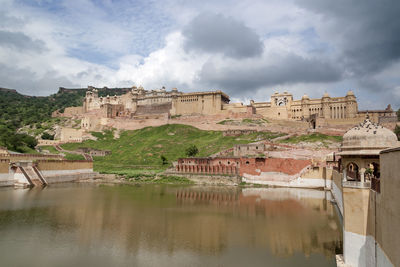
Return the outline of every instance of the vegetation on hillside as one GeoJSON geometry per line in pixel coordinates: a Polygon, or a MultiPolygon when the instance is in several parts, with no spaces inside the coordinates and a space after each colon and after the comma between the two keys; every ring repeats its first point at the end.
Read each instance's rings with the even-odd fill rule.
{"type": "Polygon", "coordinates": [[[400,120],[400,107],[397,112],[397,116],[399,122],[400,120]]]}
{"type": "Polygon", "coordinates": [[[289,143],[296,144],[302,142],[307,142],[311,143],[316,142],[320,142],[325,144],[327,142],[340,142],[343,140],[342,136],[335,136],[327,135],[319,133],[314,133],[310,134],[297,136],[293,136],[289,138],[282,140],[279,141],[282,143],[289,143]]]}
{"type": "Polygon", "coordinates": [[[398,125],[397,124],[394,130],[395,135],[396,134],[398,140],[400,141],[400,126],[398,125]]]}
{"type": "MultiPolygon", "coordinates": [[[[12,150],[20,152],[31,152],[36,144],[35,138],[32,137],[43,133],[49,126],[47,122],[57,123],[56,119],[51,119],[52,112],[59,110],[63,111],[66,107],[82,105],[82,102],[85,95],[85,90],[61,90],[57,93],[46,97],[42,97],[28,96],[20,94],[14,90],[0,88],[0,145],[12,150]],[[19,133],[18,129],[29,124],[29,130],[26,130],[25,133],[19,133]]],[[[119,94],[123,91],[112,89],[99,89],[99,95],[114,94],[119,94]]]]}
{"type": "Polygon", "coordinates": [[[248,143],[268,139],[272,139],[282,135],[278,133],[264,132],[248,134],[237,137],[227,136],[223,136],[222,132],[214,131],[203,131],[191,126],[176,124],[170,124],[157,127],[147,127],[139,130],[129,131],[123,131],[118,139],[114,139],[113,131],[106,131],[103,133],[92,133],[98,138],[96,141],[90,140],[80,143],[75,143],[63,144],[62,147],[67,150],[73,150],[83,147],[87,147],[105,150],[109,150],[113,153],[105,157],[94,157],[94,166],[96,171],[108,173],[117,173],[121,174],[130,172],[131,168],[142,169],[162,170],[170,165],[163,164],[162,154],[169,163],[176,160],[180,157],[186,157],[186,150],[191,145],[195,145],[198,149],[196,156],[202,157],[211,155],[240,143],[248,143]]]}
{"type": "Polygon", "coordinates": [[[247,118],[240,120],[226,119],[218,122],[217,124],[226,125],[239,125],[256,126],[263,125],[270,122],[268,120],[264,118],[260,119],[254,119],[247,118]]]}

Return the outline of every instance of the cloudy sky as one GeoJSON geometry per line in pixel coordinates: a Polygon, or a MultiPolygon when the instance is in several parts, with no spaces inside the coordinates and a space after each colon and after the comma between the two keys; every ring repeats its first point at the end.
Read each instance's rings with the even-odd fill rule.
{"type": "Polygon", "coordinates": [[[394,108],[400,108],[400,1],[396,0],[235,0],[206,1],[185,0],[0,0],[0,87],[13,88],[24,94],[35,95],[48,95],[57,91],[59,87],[85,87],[89,85],[115,87],[142,85],[147,89],[168,88],[176,87],[184,92],[220,89],[229,94],[233,101],[268,101],[271,94],[276,91],[290,91],[298,99],[305,93],[312,97],[320,97],[326,91],[332,96],[342,96],[351,88],[358,97],[360,109],[385,108],[390,102],[394,108]]]}

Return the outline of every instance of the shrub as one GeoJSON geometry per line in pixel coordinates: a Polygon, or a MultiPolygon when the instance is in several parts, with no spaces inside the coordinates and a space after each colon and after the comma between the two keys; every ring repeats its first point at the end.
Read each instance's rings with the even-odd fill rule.
{"type": "Polygon", "coordinates": [[[161,155],[160,158],[162,162],[162,165],[167,165],[168,163],[168,162],[167,158],[163,155],[161,155]]]}
{"type": "Polygon", "coordinates": [[[54,135],[49,134],[49,133],[46,132],[42,134],[41,137],[42,139],[47,140],[54,140],[54,135]]]}
{"type": "Polygon", "coordinates": [[[400,141],[400,126],[398,125],[397,124],[394,130],[394,134],[395,133],[399,141],[400,141]]]}
{"type": "Polygon", "coordinates": [[[197,147],[198,146],[192,145],[190,146],[186,149],[186,155],[189,157],[193,157],[198,154],[199,151],[197,147]]]}

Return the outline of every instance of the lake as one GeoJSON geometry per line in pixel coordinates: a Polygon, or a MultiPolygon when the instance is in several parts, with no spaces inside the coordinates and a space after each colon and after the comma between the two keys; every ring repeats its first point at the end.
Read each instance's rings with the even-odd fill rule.
{"type": "Polygon", "coordinates": [[[342,226],[335,207],[330,201],[330,192],[302,189],[217,187],[162,185],[126,185],[102,186],[91,184],[60,184],[42,188],[22,189],[0,188],[0,266],[223,266],[336,266],[335,254],[342,251],[342,226]]]}

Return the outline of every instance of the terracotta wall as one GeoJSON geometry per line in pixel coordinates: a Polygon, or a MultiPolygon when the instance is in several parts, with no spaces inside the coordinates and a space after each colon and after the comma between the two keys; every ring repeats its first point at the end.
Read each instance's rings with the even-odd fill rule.
{"type": "Polygon", "coordinates": [[[277,172],[284,173],[290,175],[294,175],[298,173],[305,168],[311,164],[311,160],[304,160],[281,158],[251,158],[245,159],[247,158],[242,158],[242,163],[240,169],[240,175],[243,175],[245,173],[251,175],[258,175],[262,172],[277,172]],[[257,172],[258,169],[261,172],[257,172]]]}
{"type": "Polygon", "coordinates": [[[191,158],[179,159],[175,170],[179,172],[198,173],[213,173],[228,174],[237,172],[241,177],[245,174],[254,175],[260,175],[261,172],[278,172],[293,175],[298,173],[311,164],[311,160],[304,160],[276,158],[248,158],[244,157],[240,158],[233,157],[231,158],[191,158]]]}

